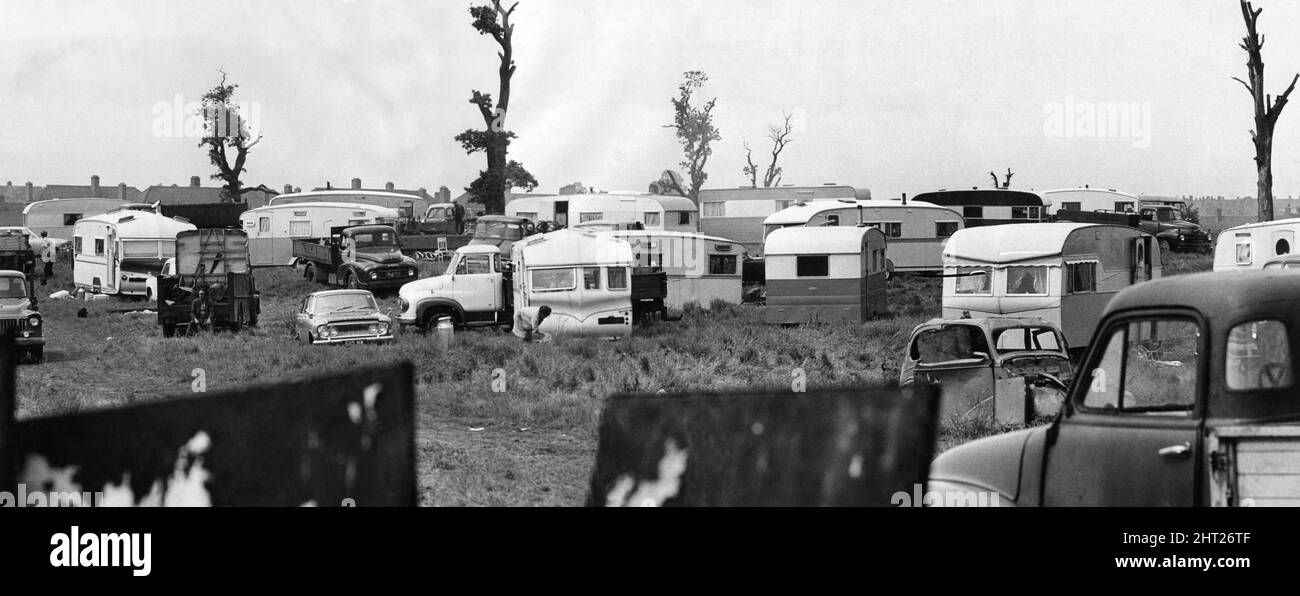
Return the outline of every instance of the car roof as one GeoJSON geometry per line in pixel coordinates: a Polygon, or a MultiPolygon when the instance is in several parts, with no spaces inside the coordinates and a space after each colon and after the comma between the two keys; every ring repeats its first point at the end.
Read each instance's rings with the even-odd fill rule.
{"type": "Polygon", "coordinates": [[[978,317],[976,318],[967,318],[949,319],[937,318],[929,320],[919,327],[927,327],[963,324],[982,327],[994,331],[1008,328],[1032,326],[1058,327],[1045,319],[1026,317],[978,317]]]}
{"type": "Polygon", "coordinates": [[[1288,314],[1294,311],[1294,303],[1300,300],[1300,277],[1295,271],[1277,270],[1251,270],[1247,271],[1211,272],[1179,275],[1137,284],[1121,291],[1112,299],[1106,310],[1107,314],[1122,310],[1162,306],[1190,308],[1209,316],[1224,314],[1247,307],[1258,310],[1260,314],[1288,314]]]}
{"type": "Polygon", "coordinates": [[[359,295],[361,294],[373,296],[372,292],[368,290],[354,289],[339,289],[337,290],[327,290],[315,292],[309,295],[309,297],[319,297],[337,295],[359,295]]]}

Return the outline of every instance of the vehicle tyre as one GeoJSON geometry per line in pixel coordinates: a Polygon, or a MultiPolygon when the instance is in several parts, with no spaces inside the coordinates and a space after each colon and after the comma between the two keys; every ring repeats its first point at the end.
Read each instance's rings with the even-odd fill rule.
{"type": "Polygon", "coordinates": [[[360,287],[357,277],[353,273],[349,272],[344,274],[345,276],[343,285],[349,289],[359,289],[360,287]]]}
{"type": "Polygon", "coordinates": [[[30,348],[29,353],[32,363],[40,364],[44,362],[43,346],[37,346],[39,347],[30,348]]]}
{"type": "Polygon", "coordinates": [[[146,288],[146,302],[154,302],[153,288],[146,288]]]}
{"type": "Polygon", "coordinates": [[[421,329],[426,333],[433,333],[436,329],[439,318],[450,317],[452,321],[453,326],[457,328],[461,327],[460,319],[454,311],[440,310],[427,312],[422,322],[421,329]]]}
{"type": "Polygon", "coordinates": [[[313,265],[309,262],[304,269],[304,278],[310,281],[315,281],[315,271],[313,265]]]}

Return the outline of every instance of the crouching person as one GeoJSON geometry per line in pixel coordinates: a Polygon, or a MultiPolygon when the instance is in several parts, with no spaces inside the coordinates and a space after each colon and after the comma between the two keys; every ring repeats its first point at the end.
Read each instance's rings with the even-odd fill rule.
{"type": "Polygon", "coordinates": [[[527,307],[516,310],[513,323],[513,334],[527,342],[545,342],[550,340],[549,336],[540,331],[541,324],[551,313],[550,307],[544,305],[539,307],[527,307]]]}
{"type": "Polygon", "coordinates": [[[206,331],[210,330],[212,321],[212,305],[208,295],[207,287],[199,287],[191,306],[191,323],[189,329],[191,334],[197,331],[206,331]]]}

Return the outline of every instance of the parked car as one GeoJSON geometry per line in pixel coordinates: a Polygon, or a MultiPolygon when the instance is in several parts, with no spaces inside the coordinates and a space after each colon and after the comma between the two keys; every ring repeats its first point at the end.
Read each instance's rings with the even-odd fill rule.
{"type": "Polygon", "coordinates": [[[43,335],[43,318],[37,310],[37,301],[26,276],[20,271],[8,270],[0,270],[0,332],[13,338],[19,350],[25,352],[32,362],[40,363],[44,361],[43,349],[45,342],[43,335]]]}
{"type": "Polygon", "coordinates": [[[1269,260],[1261,267],[1265,270],[1283,270],[1300,269],[1300,254],[1286,254],[1269,260]]]}
{"type": "Polygon", "coordinates": [[[295,336],[303,344],[325,344],[367,342],[381,343],[394,339],[392,323],[389,317],[381,313],[372,293],[366,290],[332,290],[313,293],[304,299],[295,318],[295,336]]]}
{"type": "Polygon", "coordinates": [[[989,437],[948,450],[933,461],[926,490],[944,493],[993,492],[1005,503],[1023,506],[1229,506],[1300,505],[1300,403],[1295,399],[1300,361],[1300,276],[1281,270],[1249,273],[1203,273],[1167,278],[1127,288],[1112,299],[1056,421],[1050,425],[989,437]]]}
{"type": "Polygon", "coordinates": [[[1066,340],[1059,328],[1046,320],[1035,318],[966,318],[952,320],[934,319],[916,327],[911,334],[900,367],[900,385],[905,386],[920,382],[939,385],[941,389],[941,418],[993,414],[997,422],[1022,424],[1036,417],[1056,415],[1072,373],[1066,340]]]}

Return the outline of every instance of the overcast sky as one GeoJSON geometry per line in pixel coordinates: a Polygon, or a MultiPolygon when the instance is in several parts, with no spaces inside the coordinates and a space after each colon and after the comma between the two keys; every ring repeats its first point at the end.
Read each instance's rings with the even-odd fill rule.
{"type": "MultiPolygon", "coordinates": [[[[1237,46],[1244,29],[1237,3],[1223,0],[1174,1],[738,0],[522,0],[514,16],[517,71],[508,126],[519,134],[510,156],[523,162],[549,193],[574,180],[609,190],[639,190],[682,159],[671,129],[671,98],[684,70],[704,70],[712,77],[703,94],[717,97],[716,122],[722,133],[709,166],[709,187],[743,185],[743,139],[764,153],[764,128],[789,111],[802,124],[782,160],[787,184],[843,183],[870,188],[877,197],[989,184],[988,170],[1015,170],[1013,186],[1040,190],[1088,184],[1150,194],[1254,194],[1251,105],[1247,92],[1229,77],[1245,75],[1245,54],[1237,46]],[[1137,120],[1111,131],[1096,115],[1117,113],[1121,106],[1137,120]]],[[[483,122],[467,100],[473,88],[496,93],[496,44],[471,29],[467,1],[145,1],[3,0],[0,17],[0,182],[81,183],[98,173],[106,184],[181,184],[212,171],[196,140],[159,128],[164,106],[197,100],[224,68],[240,86],[235,99],[254,103],[263,140],[250,154],[246,183],[311,187],[361,177],[369,188],[391,181],[404,188],[447,186],[458,193],[485,165],[482,155],[466,156],[452,137],[483,122]]],[[[1280,93],[1300,66],[1300,2],[1264,0],[1261,20],[1270,93],[1280,93]]],[[[1277,194],[1300,195],[1300,106],[1292,106],[1279,120],[1274,157],[1277,194]]]]}

